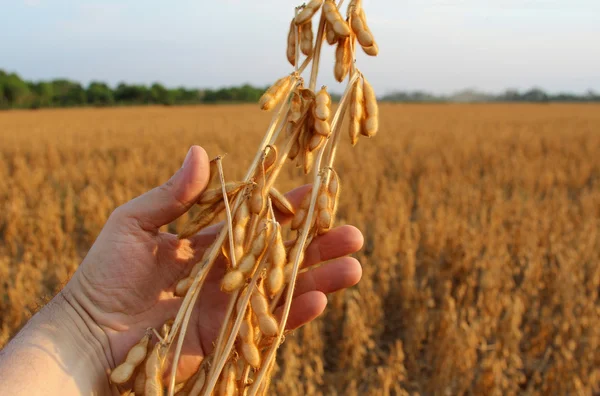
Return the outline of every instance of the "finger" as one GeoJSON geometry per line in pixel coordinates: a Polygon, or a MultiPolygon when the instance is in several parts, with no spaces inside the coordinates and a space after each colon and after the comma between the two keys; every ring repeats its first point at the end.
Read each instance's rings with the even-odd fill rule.
{"type": "Polygon", "coordinates": [[[206,187],[209,177],[209,162],[206,152],[199,146],[192,146],[187,154],[182,167],[164,184],[136,198],[119,208],[119,214],[127,217],[136,219],[145,230],[156,231],[160,227],[173,221],[187,211],[194,203],[206,187]]]}
{"type": "MultiPolygon", "coordinates": [[[[322,314],[327,304],[327,299],[324,293],[317,291],[310,291],[293,299],[290,309],[290,313],[286,325],[286,329],[291,330],[295,329],[313,320],[322,314]]],[[[283,311],[283,306],[276,309],[275,314],[276,317],[280,322],[283,311]]]]}
{"type": "Polygon", "coordinates": [[[321,262],[334,259],[355,253],[362,248],[364,241],[363,235],[355,226],[345,225],[333,229],[326,234],[316,237],[307,248],[304,261],[302,267],[309,267],[317,264],[321,262]]]}
{"type": "Polygon", "coordinates": [[[326,294],[331,293],[354,286],[360,281],[362,274],[362,267],[357,259],[350,257],[342,257],[327,263],[322,266],[311,269],[298,275],[294,292],[294,296],[299,296],[311,291],[319,291],[326,294]]]}

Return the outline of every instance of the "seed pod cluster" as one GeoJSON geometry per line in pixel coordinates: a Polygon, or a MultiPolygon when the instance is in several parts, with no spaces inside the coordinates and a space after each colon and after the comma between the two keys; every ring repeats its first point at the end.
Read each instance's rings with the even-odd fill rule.
{"type": "Polygon", "coordinates": [[[270,228],[267,224],[252,242],[250,250],[246,252],[240,261],[238,268],[228,272],[224,277],[221,283],[221,289],[226,292],[230,293],[241,288],[245,281],[247,276],[251,275],[260,259],[265,252],[267,239],[270,233],[270,228]]]}
{"type": "Polygon", "coordinates": [[[145,360],[148,350],[148,344],[152,335],[148,333],[143,336],[141,340],[130,349],[127,354],[124,362],[117,366],[110,374],[110,382],[117,384],[123,384],[131,378],[135,369],[145,360]]]}
{"type": "Polygon", "coordinates": [[[267,393],[277,349],[282,342],[286,318],[292,299],[292,286],[304,261],[307,249],[314,237],[326,233],[333,227],[340,191],[340,180],[332,165],[340,139],[340,128],[345,112],[349,113],[350,139],[354,146],[360,135],[373,137],[378,131],[378,108],[373,88],[353,63],[356,42],[367,52],[375,56],[378,50],[359,0],[351,0],[345,21],[333,0],[312,0],[300,10],[290,24],[287,40],[287,59],[297,70],[279,80],[260,97],[260,107],[265,110],[273,109],[286,100],[274,117],[266,135],[244,181],[226,183],[220,161],[211,161],[211,181],[218,172],[220,187],[208,189],[196,203],[200,210],[194,218],[183,227],[180,238],[192,236],[215,219],[222,211],[226,211],[225,225],[188,274],[176,284],[175,295],[185,298],[174,321],[168,321],[158,341],[152,347],[150,335],[146,335],[128,354],[123,363],[111,372],[111,381],[123,387],[130,383],[137,395],[163,395],[164,389],[162,382],[167,352],[177,339],[170,377],[169,395],[185,396],[202,394],[238,395],[267,393]],[[184,383],[175,384],[177,364],[190,318],[201,290],[217,259],[225,262],[225,273],[220,282],[221,290],[231,294],[231,301],[213,350],[205,359],[196,373],[184,383]],[[326,88],[315,90],[318,65],[314,64],[309,86],[305,88],[300,75],[320,54],[323,34],[329,44],[336,45],[334,76],[339,82],[348,77],[348,84],[332,118],[332,99],[326,88]],[[307,174],[315,168],[314,179],[318,186],[314,203],[311,187],[296,209],[274,186],[287,157],[307,174]],[[276,221],[277,216],[291,218],[291,229],[297,231],[290,244],[284,242],[281,226],[276,221]],[[323,4],[323,10],[318,41],[314,45],[312,17],[323,4]],[[314,56],[298,67],[297,50],[314,56]],[[278,321],[272,312],[282,306],[283,317],[278,321]]]}

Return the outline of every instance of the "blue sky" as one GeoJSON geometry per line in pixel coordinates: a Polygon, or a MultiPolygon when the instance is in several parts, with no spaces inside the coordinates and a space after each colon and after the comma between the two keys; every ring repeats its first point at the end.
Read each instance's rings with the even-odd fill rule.
{"type": "MultiPolygon", "coordinates": [[[[113,85],[121,81],[132,83],[150,83],[156,80],[168,86],[219,87],[247,82],[265,85],[291,70],[285,58],[285,43],[288,25],[298,1],[280,0],[175,0],[171,1],[143,0],[102,1],[97,0],[0,0],[0,68],[15,71],[27,79],[47,79],[64,77],[86,83],[92,80],[103,80],[113,85]]],[[[536,85],[553,92],[560,91],[584,92],[590,87],[600,92],[600,0],[363,0],[370,26],[380,46],[380,56],[376,58],[358,55],[358,65],[379,92],[421,89],[438,93],[450,93],[465,88],[496,92],[509,88],[526,89],[536,85]]],[[[328,85],[334,90],[342,90],[332,78],[333,49],[328,47],[322,61],[324,74],[318,83],[328,85]]]]}

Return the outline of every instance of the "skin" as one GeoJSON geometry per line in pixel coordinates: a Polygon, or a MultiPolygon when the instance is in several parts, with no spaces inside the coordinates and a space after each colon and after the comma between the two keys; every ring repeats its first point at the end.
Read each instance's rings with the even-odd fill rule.
{"type": "MultiPolygon", "coordinates": [[[[209,227],[189,239],[179,240],[175,235],[158,231],[160,227],[175,220],[189,209],[205,189],[209,174],[209,162],[205,151],[200,146],[193,146],[188,153],[182,167],[164,184],[117,208],[111,215],[97,239],[71,280],[44,308],[40,310],[0,353],[0,394],[26,395],[118,394],[118,390],[108,382],[108,372],[123,360],[131,346],[137,343],[149,326],[159,330],[164,322],[176,316],[181,300],[173,295],[176,282],[187,274],[213,240],[222,224],[209,227]]],[[[294,329],[318,317],[326,309],[327,294],[355,285],[360,279],[362,271],[358,260],[346,256],[359,250],[364,242],[361,233],[353,226],[342,226],[314,239],[307,252],[303,267],[312,267],[298,277],[287,328],[294,329]]],[[[220,291],[219,284],[225,270],[224,262],[221,257],[209,274],[191,319],[178,368],[178,380],[189,377],[212,348],[225,314],[229,296],[220,291]]],[[[287,198],[297,207],[308,189],[307,185],[287,193],[287,198]]],[[[283,225],[291,220],[277,213],[278,219],[283,225]]]]}

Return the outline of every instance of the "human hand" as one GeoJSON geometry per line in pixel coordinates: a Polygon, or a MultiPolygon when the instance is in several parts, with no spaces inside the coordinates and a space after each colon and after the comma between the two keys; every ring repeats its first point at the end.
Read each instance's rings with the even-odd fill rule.
{"type": "MultiPolygon", "coordinates": [[[[209,163],[205,150],[195,145],[189,151],[183,166],[168,182],[125,204],[114,211],[81,265],[62,292],[65,299],[80,312],[90,328],[97,329],[94,333],[106,355],[105,361],[112,367],[122,361],[130,347],[140,339],[148,327],[159,329],[162,324],[176,315],[182,299],[174,295],[175,284],[182,278],[188,275],[193,265],[200,260],[204,251],[214,239],[221,225],[213,226],[188,239],[179,240],[176,235],[159,231],[160,227],[173,221],[189,209],[205,189],[209,175],[209,163]]],[[[323,312],[327,301],[325,294],[349,287],[357,283],[361,276],[361,266],[355,258],[343,257],[359,250],[363,242],[361,233],[354,227],[342,226],[314,239],[307,252],[303,266],[313,266],[327,260],[331,261],[299,275],[287,327],[292,329],[311,321],[323,312]]],[[[220,258],[206,280],[189,326],[178,369],[178,377],[185,378],[195,371],[204,356],[210,352],[224,318],[229,295],[220,291],[220,282],[225,270],[224,259],[220,258]]],[[[308,185],[294,190],[286,196],[296,207],[308,191],[308,185]]],[[[278,221],[284,223],[291,220],[277,213],[278,221]]]]}

